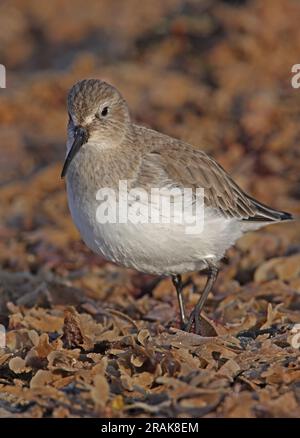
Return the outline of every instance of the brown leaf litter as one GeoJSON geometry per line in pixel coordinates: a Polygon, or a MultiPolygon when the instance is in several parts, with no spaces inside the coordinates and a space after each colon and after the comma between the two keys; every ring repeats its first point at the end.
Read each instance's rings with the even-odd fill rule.
{"type": "MultiPolygon", "coordinates": [[[[218,279],[205,307],[202,323],[202,336],[180,331],[176,294],[169,279],[157,279],[111,265],[90,252],[80,240],[67,210],[65,189],[59,175],[65,151],[66,121],[65,98],[68,88],[81,77],[101,77],[115,84],[129,101],[133,116],[139,122],[198,145],[216,158],[244,189],[263,202],[300,215],[299,92],[290,86],[290,69],[299,57],[299,3],[280,0],[234,2],[180,0],[143,2],[127,0],[116,15],[115,2],[91,0],[83,17],[79,1],[55,0],[46,8],[37,8],[34,0],[23,2],[12,0],[0,18],[1,59],[9,71],[9,85],[0,95],[1,147],[0,303],[0,322],[6,329],[6,347],[0,349],[0,417],[179,417],[300,417],[300,368],[297,325],[300,320],[300,222],[274,226],[246,235],[227,253],[218,279]],[[42,29],[42,38],[35,38],[31,29],[42,29]]],[[[184,275],[187,310],[193,309],[205,280],[201,274],[184,275]]]]}

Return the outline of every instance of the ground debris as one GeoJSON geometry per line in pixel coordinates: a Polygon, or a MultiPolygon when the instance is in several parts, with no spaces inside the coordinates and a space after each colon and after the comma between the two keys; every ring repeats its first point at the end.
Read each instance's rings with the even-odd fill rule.
{"type": "MultiPolygon", "coordinates": [[[[11,0],[5,14],[0,15],[1,60],[12,76],[13,89],[9,87],[0,94],[1,143],[0,182],[0,322],[6,330],[5,348],[0,348],[0,417],[180,417],[300,417],[300,329],[300,226],[299,221],[270,227],[246,235],[228,252],[217,281],[204,309],[201,336],[181,331],[176,295],[170,279],[158,279],[109,264],[90,252],[81,241],[68,212],[65,189],[60,177],[61,165],[65,154],[66,120],[65,98],[69,87],[82,77],[100,77],[116,85],[128,100],[133,115],[139,122],[199,146],[215,157],[244,189],[265,203],[299,216],[300,183],[299,126],[299,92],[290,86],[290,69],[299,57],[300,28],[299,23],[300,3],[283,0],[272,1],[225,2],[206,0],[204,4],[190,0],[152,1],[141,9],[139,0],[128,0],[121,7],[124,15],[112,13],[114,2],[91,0],[83,16],[80,2],[54,0],[46,8],[36,8],[36,0],[11,0]],[[44,29],[41,40],[33,37],[32,29],[44,29]],[[7,33],[7,21],[13,24],[7,33]],[[73,42],[74,33],[81,39],[73,42]]],[[[194,273],[184,276],[186,305],[191,312],[205,281],[205,276],[194,273]]]]}

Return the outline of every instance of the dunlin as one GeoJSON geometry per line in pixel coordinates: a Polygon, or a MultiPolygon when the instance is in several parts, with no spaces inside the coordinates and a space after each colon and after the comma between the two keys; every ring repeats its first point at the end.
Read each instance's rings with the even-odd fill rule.
{"type": "MultiPolygon", "coordinates": [[[[68,109],[69,115],[67,149],[67,154],[61,177],[66,176],[68,200],[72,217],[84,241],[90,249],[112,262],[147,273],[171,276],[178,296],[182,328],[189,331],[195,323],[195,333],[200,333],[200,313],[217,276],[220,262],[226,250],[245,233],[275,222],[293,219],[290,214],[266,206],[245,193],[216,161],[204,152],[184,142],[147,128],[134,124],[131,120],[127,103],[117,89],[101,80],[87,79],[79,82],[73,86],[68,95],[68,109]],[[137,189],[149,193],[154,188],[170,190],[177,187],[182,191],[187,188],[194,189],[191,204],[198,203],[197,188],[202,188],[202,202],[203,223],[198,233],[187,233],[187,223],[136,221],[102,221],[97,215],[99,204],[99,189],[109,189],[118,192],[120,181],[126,181],[128,190],[137,189]],[[182,293],[182,273],[203,270],[207,271],[207,283],[197,304],[191,314],[187,318],[182,293]]],[[[120,197],[109,194],[106,200],[120,204],[120,197]]],[[[137,197],[134,202],[144,211],[141,199],[137,197]]],[[[128,208],[133,206],[127,198],[128,208]]],[[[148,213],[142,213],[145,220],[148,213]]]]}

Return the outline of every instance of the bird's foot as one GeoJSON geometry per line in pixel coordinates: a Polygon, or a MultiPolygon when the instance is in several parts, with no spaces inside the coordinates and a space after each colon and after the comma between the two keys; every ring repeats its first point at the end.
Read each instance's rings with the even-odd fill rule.
{"type": "Polygon", "coordinates": [[[186,320],[182,320],[180,324],[180,329],[184,331],[187,331],[187,329],[189,321],[188,319],[184,319],[186,320]]]}
{"type": "Polygon", "coordinates": [[[195,334],[200,335],[201,333],[200,322],[200,318],[196,311],[194,310],[193,310],[190,315],[189,319],[185,322],[182,325],[182,329],[187,332],[190,332],[193,326],[194,324],[195,326],[195,334]]]}

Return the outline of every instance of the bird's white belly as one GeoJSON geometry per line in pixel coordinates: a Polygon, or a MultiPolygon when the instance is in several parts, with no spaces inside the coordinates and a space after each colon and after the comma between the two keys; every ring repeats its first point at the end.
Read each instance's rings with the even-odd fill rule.
{"type": "Polygon", "coordinates": [[[125,223],[100,223],[97,217],[97,209],[99,205],[96,200],[79,199],[73,196],[71,188],[68,188],[68,197],[71,214],[74,222],[87,246],[93,251],[108,260],[127,267],[136,269],[140,271],[160,275],[169,275],[204,269],[209,261],[216,261],[223,257],[225,251],[230,246],[242,235],[241,227],[238,221],[216,216],[212,211],[206,209],[204,213],[204,224],[202,232],[197,234],[188,234],[184,224],[166,223],[133,223],[129,221],[125,223]]]}

